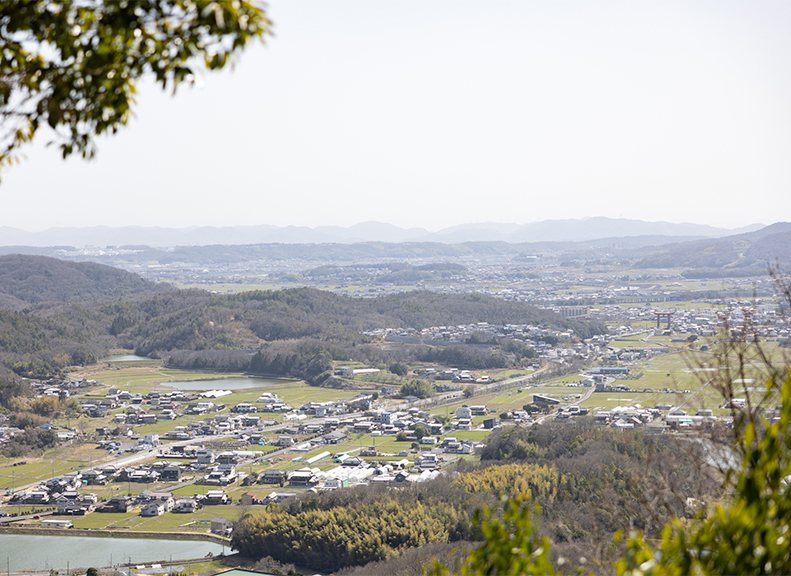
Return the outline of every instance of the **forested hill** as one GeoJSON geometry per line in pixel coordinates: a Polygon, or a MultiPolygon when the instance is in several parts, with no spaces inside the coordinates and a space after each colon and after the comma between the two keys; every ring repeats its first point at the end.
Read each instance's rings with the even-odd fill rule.
{"type": "Polygon", "coordinates": [[[782,265],[791,262],[791,222],[779,222],[753,232],[716,239],[702,240],[670,245],[645,256],[636,263],[637,267],[646,268],[673,268],[682,267],[691,269],[689,273],[684,274],[689,277],[749,276],[765,273],[767,265],[779,261],[782,265]]]}
{"type": "Polygon", "coordinates": [[[588,337],[603,330],[599,324],[562,319],[553,313],[526,304],[478,295],[459,295],[418,291],[371,299],[356,299],[314,289],[303,288],[278,291],[255,291],[227,296],[212,295],[197,291],[180,291],[164,294],[130,305],[120,313],[115,321],[122,342],[144,354],[180,349],[199,350],[255,349],[265,343],[311,339],[327,342],[327,346],[344,346],[365,341],[360,332],[379,328],[414,328],[487,322],[494,325],[513,324],[540,324],[560,330],[573,330],[579,337],[588,337]]]}
{"type": "Polygon", "coordinates": [[[584,338],[598,333],[598,327],[591,333],[592,323],[562,319],[553,312],[522,303],[475,294],[452,294],[423,291],[414,291],[387,296],[382,298],[361,300],[360,305],[363,310],[371,309],[388,318],[392,326],[400,326],[418,329],[433,326],[465,324],[475,322],[487,322],[494,325],[515,324],[545,324],[550,327],[562,330],[574,330],[577,335],[584,338]]]}
{"type": "Polygon", "coordinates": [[[231,295],[218,295],[196,290],[170,290],[158,293],[141,293],[89,304],[41,303],[29,305],[24,311],[0,311],[0,364],[23,376],[42,377],[75,364],[89,363],[113,348],[130,348],[142,355],[162,357],[172,366],[285,375],[311,379],[330,370],[332,360],[356,360],[380,366],[395,361],[448,363],[463,369],[484,369],[515,366],[536,354],[522,342],[494,340],[485,346],[402,344],[390,350],[362,332],[379,328],[418,328],[486,322],[493,325],[516,324],[539,325],[560,331],[573,331],[576,336],[584,338],[604,331],[600,324],[560,318],[551,312],[520,303],[486,296],[413,292],[372,299],[357,299],[314,289],[304,288],[278,291],[254,291],[231,295]]]}
{"type": "Polygon", "coordinates": [[[20,309],[29,304],[48,302],[88,303],[149,291],[159,291],[167,289],[165,285],[159,285],[144,279],[137,275],[109,266],[88,262],[71,262],[43,256],[13,254],[0,257],[0,309],[20,309]]]}

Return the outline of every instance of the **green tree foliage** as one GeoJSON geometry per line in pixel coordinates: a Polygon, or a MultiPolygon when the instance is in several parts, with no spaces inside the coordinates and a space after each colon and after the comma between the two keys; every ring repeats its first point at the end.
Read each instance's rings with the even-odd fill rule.
{"type": "Polygon", "coordinates": [[[370,504],[363,504],[349,508],[335,506],[329,510],[311,509],[292,514],[287,511],[272,509],[260,514],[245,517],[235,529],[232,544],[243,556],[255,558],[270,556],[278,560],[309,566],[320,570],[333,571],[345,566],[361,564],[388,558],[400,550],[449,539],[449,519],[457,515],[449,504],[436,503],[429,507],[417,502],[406,508],[392,499],[370,504]]]}
{"type": "MultiPolygon", "coordinates": [[[[456,474],[396,490],[387,490],[379,486],[323,493],[267,511],[268,520],[247,520],[237,538],[245,556],[259,557],[269,555],[279,560],[321,568],[315,563],[318,538],[328,538],[313,533],[312,525],[323,531],[325,513],[336,521],[341,511],[354,510],[355,527],[364,533],[349,540],[364,542],[366,549],[380,550],[372,555],[357,553],[334,559],[332,564],[348,566],[386,558],[402,549],[403,540],[396,546],[377,548],[371,542],[368,530],[375,530],[380,537],[391,529],[381,526],[381,520],[362,522],[356,512],[381,513],[374,505],[393,504],[391,520],[398,524],[414,512],[439,514],[443,529],[434,533],[433,543],[483,537],[481,530],[472,530],[469,518],[473,510],[495,504],[499,494],[512,498],[530,497],[532,503],[540,505],[541,530],[535,534],[565,545],[588,545],[594,532],[610,537],[619,529],[638,527],[656,531],[674,512],[683,513],[686,497],[706,498],[712,495],[711,491],[702,496],[695,485],[706,484],[695,475],[690,463],[700,460],[700,453],[674,457],[678,447],[673,444],[654,446],[654,441],[638,434],[601,431],[584,421],[561,426],[549,425],[527,437],[515,432],[498,433],[492,442],[509,445],[508,449],[493,448],[491,454],[508,454],[507,461],[494,463],[490,459],[477,467],[469,463],[460,464],[456,474]],[[655,470],[665,483],[660,491],[649,487],[658,477],[645,474],[651,458],[668,462],[668,467],[655,470]],[[296,534],[311,547],[286,545],[296,534]],[[524,454],[518,454],[521,444],[525,443],[524,454]]],[[[417,426],[418,435],[429,432],[417,426]]],[[[330,546],[340,546],[334,540],[330,546]]]]}
{"type": "Polygon", "coordinates": [[[512,354],[514,354],[519,361],[526,360],[534,360],[538,358],[538,353],[534,348],[527,346],[521,342],[510,339],[505,339],[500,342],[500,348],[505,352],[512,354]]]}
{"type": "Polygon", "coordinates": [[[472,332],[466,339],[466,343],[471,344],[496,344],[497,342],[493,336],[486,333],[480,332],[472,332]]]}
{"type": "Polygon", "coordinates": [[[770,377],[767,388],[770,393],[779,392],[781,403],[779,421],[772,423],[759,416],[747,422],[739,438],[743,454],[742,464],[737,477],[733,500],[727,504],[718,504],[708,516],[699,515],[691,524],[675,520],[665,527],[659,545],[650,544],[639,532],[627,540],[626,554],[616,565],[618,575],[646,575],[659,576],[681,574],[791,574],[791,547],[789,543],[791,522],[791,373],[780,384],[770,377]]]}
{"type": "Polygon", "coordinates": [[[70,358],[70,364],[77,366],[84,366],[90,364],[96,363],[97,359],[95,355],[91,352],[84,350],[80,349],[75,351],[71,353],[70,358]]]}
{"type": "MultiPolygon", "coordinates": [[[[746,574],[791,574],[791,548],[788,544],[791,508],[791,375],[786,374],[780,385],[771,377],[767,385],[768,395],[778,394],[781,402],[778,420],[772,423],[756,414],[749,417],[742,431],[737,433],[737,449],[743,452],[742,464],[736,475],[734,492],[727,502],[718,503],[709,511],[702,511],[690,523],[674,518],[664,524],[659,541],[647,540],[641,532],[633,532],[628,538],[621,558],[614,563],[618,576],[652,576],[746,574]]],[[[479,517],[484,543],[470,554],[459,574],[553,574],[557,570],[549,560],[551,545],[547,539],[540,541],[532,519],[519,497],[505,498],[503,520],[495,518],[485,507],[479,517]]],[[[448,575],[447,568],[436,562],[433,574],[448,575]]]]}
{"type": "Polygon", "coordinates": [[[34,427],[26,427],[24,434],[17,434],[4,444],[0,453],[4,456],[13,458],[30,455],[53,447],[58,444],[57,434],[53,431],[49,431],[34,427]]]}
{"type": "Polygon", "coordinates": [[[312,346],[306,344],[301,346],[295,346],[290,353],[278,350],[277,346],[273,351],[266,347],[254,355],[249,365],[249,371],[257,374],[283,376],[298,376],[307,380],[312,383],[317,380],[319,376],[328,373],[332,368],[332,356],[322,345],[312,346]]]}
{"type": "MultiPolygon", "coordinates": [[[[460,576],[554,576],[559,574],[550,558],[551,543],[547,537],[541,538],[533,523],[531,507],[527,498],[520,496],[512,499],[504,498],[502,517],[483,507],[476,515],[476,523],[480,528],[483,538],[483,543],[471,552],[459,572],[460,576]]],[[[450,573],[444,565],[435,562],[432,572],[432,576],[448,576],[450,573]]],[[[537,505],[534,511],[539,512],[537,505]]]]}
{"type": "Polygon", "coordinates": [[[552,467],[547,465],[527,464],[508,464],[506,465],[489,467],[482,470],[460,475],[454,482],[468,492],[472,494],[478,493],[501,494],[514,498],[521,495],[526,496],[537,502],[541,502],[547,505],[553,503],[559,487],[565,483],[565,479],[552,467]]]}
{"type": "Polygon", "coordinates": [[[4,368],[0,365],[0,407],[9,410],[14,410],[15,406],[19,399],[28,397],[32,394],[28,383],[10,372],[6,372],[4,368]]]}
{"type": "Polygon", "coordinates": [[[692,443],[680,450],[673,438],[646,436],[639,431],[622,432],[598,428],[588,418],[580,418],[576,422],[565,424],[549,423],[527,429],[508,427],[493,432],[480,454],[482,462],[508,462],[509,466],[492,467],[480,481],[511,494],[505,487],[510,483],[526,485],[542,508],[545,532],[556,542],[570,542],[584,540],[593,530],[611,535],[627,526],[649,530],[658,529],[673,517],[685,515],[687,498],[709,500],[719,493],[719,483],[699,467],[703,456],[703,447],[692,443]],[[552,471],[544,477],[553,479],[551,488],[536,491],[541,484],[531,480],[537,468],[546,466],[552,471]]]}
{"type": "Polygon", "coordinates": [[[388,365],[388,370],[392,373],[402,377],[407,375],[409,369],[407,365],[402,362],[395,362],[388,365]]]}
{"type": "Polygon", "coordinates": [[[113,319],[110,329],[110,333],[115,336],[117,336],[124,332],[127,329],[134,325],[133,321],[127,316],[119,315],[113,319]]]}
{"type": "Polygon", "coordinates": [[[403,384],[400,389],[400,393],[402,397],[411,396],[415,396],[419,398],[429,398],[433,393],[432,386],[427,380],[411,380],[403,384]]]}
{"type": "MultiPolygon", "coordinates": [[[[737,440],[744,452],[742,466],[738,472],[733,496],[725,503],[718,503],[708,514],[704,511],[689,523],[673,518],[665,524],[658,542],[647,540],[641,532],[633,532],[627,540],[621,558],[614,563],[618,576],[665,576],[690,574],[709,575],[734,574],[791,574],[791,549],[787,541],[791,522],[791,496],[789,489],[791,470],[791,375],[787,375],[780,387],[771,379],[767,389],[779,389],[781,404],[779,421],[772,423],[764,419],[757,428],[753,419],[746,423],[737,440]]],[[[552,545],[546,537],[542,539],[524,495],[504,496],[502,516],[493,513],[485,506],[476,516],[484,543],[469,553],[466,563],[453,572],[461,575],[489,575],[558,574],[552,545]]],[[[508,481],[524,476],[502,466],[500,470],[474,473],[477,477],[461,477],[454,482],[477,487],[483,482],[492,487],[508,487],[508,481]]],[[[446,576],[451,572],[443,563],[435,562],[431,574],[446,576]]],[[[586,572],[581,566],[576,571],[586,572]]]]}
{"type": "Polygon", "coordinates": [[[191,82],[199,62],[210,70],[222,69],[232,56],[240,52],[252,41],[262,38],[271,31],[271,23],[257,3],[241,0],[129,0],[119,1],[95,0],[69,1],[33,0],[6,0],[0,4],[0,113],[3,128],[0,134],[0,168],[11,163],[19,147],[33,138],[41,127],[50,126],[65,158],[74,152],[90,158],[95,153],[94,136],[115,132],[128,121],[133,108],[137,81],[146,76],[153,77],[162,87],[174,89],[183,82],[191,82]]]}

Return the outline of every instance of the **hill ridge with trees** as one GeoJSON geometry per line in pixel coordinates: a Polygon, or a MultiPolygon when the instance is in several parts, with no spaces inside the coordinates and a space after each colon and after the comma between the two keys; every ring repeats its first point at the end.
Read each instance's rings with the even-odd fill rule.
{"type": "Polygon", "coordinates": [[[144,292],[156,292],[170,289],[166,285],[154,283],[135,274],[113,267],[91,262],[76,262],[37,255],[12,254],[0,256],[0,308],[17,309],[26,305],[46,302],[85,303],[97,302],[144,292]]]}

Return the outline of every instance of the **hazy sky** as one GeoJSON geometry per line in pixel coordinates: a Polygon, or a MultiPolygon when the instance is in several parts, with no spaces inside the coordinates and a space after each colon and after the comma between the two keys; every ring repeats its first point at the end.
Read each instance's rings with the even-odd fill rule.
{"type": "Polygon", "coordinates": [[[135,120],[116,136],[101,140],[98,160],[59,160],[57,150],[39,144],[26,150],[28,160],[4,174],[0,190],[0,224],[34,231],[56,226],[121,225],[348,225],[373,220],[434,230],[466,222],[532,222],[546,219],[603,216],[704,223],[726,227],[791,218],[791,2],[655,1],[395,1],[271,0],[268,8],[277,36],[243,54],[233,72],[203,76],[204,87],[183,89],[174,97],[143,85],[135,120]]]}

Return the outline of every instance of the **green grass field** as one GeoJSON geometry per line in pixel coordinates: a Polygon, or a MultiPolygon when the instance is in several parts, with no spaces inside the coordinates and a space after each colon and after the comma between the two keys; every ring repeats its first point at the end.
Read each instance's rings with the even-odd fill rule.
{"type": "Polygon", "coordinates": [[[10,458],[0,458],[0,491],[10,490],[12,486],[18,487],[54,477],[70,472],[87,468],[106,459],[106,452],[96,450],[96,443],[88,443],[81,445],[69,445],[61,446],[49,451],[38,457],[10,458]],[[25,462],[25,464],[13,466],[13,463],[25,462]]]}
{"type": "Polygon", "coordinates": [[[79,529],[106,530],[127,530],[173,532],[208,532],[210,519],[217,517],[227,518],[235,521],[239,519],[241,509],[233,506],[208,506],[192,514],[183,514],[169,513],[156,517],[142,517],[139,510],[126,513],[101,513],[95,512],[85,516],[75,516],[72,521],[75,527],[79,529]]]}

